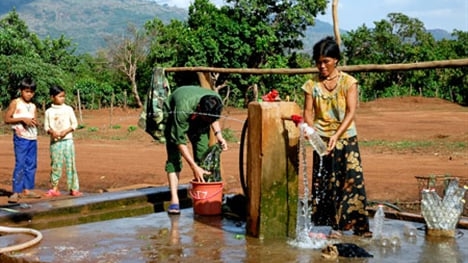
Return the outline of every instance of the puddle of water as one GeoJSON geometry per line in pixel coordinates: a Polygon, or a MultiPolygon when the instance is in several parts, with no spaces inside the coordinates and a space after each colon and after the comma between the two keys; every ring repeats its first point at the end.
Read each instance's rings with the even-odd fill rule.
{"type": "MultiPolygon", "coordinates": [[[[245,236],[245,223],[224,219],[220,217],[194,217],[192,209],[183,209],[180,216],[169,216],[165,213],[158,213],[141,216],[52,229],[41,231],[45,238],[38,245],[15,253],[9,256],[29,262],[67,262],[71,263],[84,262],[129,262],[133,263],[146,262],[296,262],[322,262],[320,250],[294,247],[288,244],[289,240],[263,240],[245,236]]],[[[457,229],[457,238],[433,239],[426,238],[423,229],[424,225],[420,223],[411,223],[418,229],[415,237],[405,236],[403,232],[408,222],[388,219],[385,221],[386,232],[399,235],[401,245],[397,247],[381,247],[370,239],[358,238],[347,232],[341,242],[354,243],[374,255],[372,259],[354,259],[340,258],[340,262],[462,262],[468,257],[468,230],[457,229]]],[[[27,240],[26,236],[0,236],[0,246],[27,240]]]]}

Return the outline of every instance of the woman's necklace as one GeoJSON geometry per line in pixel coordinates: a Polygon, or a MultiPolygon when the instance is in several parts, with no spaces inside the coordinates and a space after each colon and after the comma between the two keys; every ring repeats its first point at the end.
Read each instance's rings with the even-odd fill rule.
{"type": "Polygon", "coordinates": [[[332,91],[336,88],[337,84],[337,82],[335,82],[335,85],[328,86],[330,85],[326,83],[328,82],[322,82],[326,90],[331,91],[332,91]]]}
{"type": "Polygon", "coordinates": [[[339,71],[335,71],[331,72],[334,73],[336,72],[336,74],[332,76],[330,76],[331,74],[327,76],[324,76],[320,75],[319,78],[321,81],[328,81],[332,80],[336,78],[340,75],[340,72],[339,71]]]}
{"type": "Polygon", "coordinates": [[[339,74],[341,73],[337,73],[337,74],[331,77],[327,77],[326,79],[322,80],[322,83],[326,90],[327,89],[329,91],[333,91],[337,86],[339,79],[336,78],[341,75],[339,74]]]}

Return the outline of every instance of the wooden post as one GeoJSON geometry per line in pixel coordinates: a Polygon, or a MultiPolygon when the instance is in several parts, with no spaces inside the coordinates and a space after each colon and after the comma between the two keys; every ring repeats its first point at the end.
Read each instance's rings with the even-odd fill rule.
{"type": "Polygon", "coordinates": [[[214,90],[213,89],[211,78],[209,72],[197,72],[197,75],[199,79],[200,85],[200,86],[206,88],[214,90]]]}
{"type": "Polygon", "coordinates": [[[113,124],[113,107],[115,95],[113,91],[112,93],[110,107],[110,126],[108,127],[112,128],[113,124]]]}
{"type": "MultiPolygon", "coordinates": [[[[213,88],[211,84],[212,83],[211,79],[210,74],[209,72],[197,72],[200,84],[201,87],[213,90],[214,86],[213,88]]],[[[214,137],[214,133],[211,129],[209,139],[209,144],[210,146],[213,145],[217,143],[217,140],[215,136],[214,137]]]]}
{"type": "Polygon", "coordinates": [[[80,92],[78,89],[77,91],[78,107],[80,119],[80,124],[83,124],[82,112],[81,107],[81,103],[80,92]]]}
{"type": "Polygon", "coordinates": [[[289,118],[294,114],[300,114],[301,110],[298,105],[292,102],[251,102],[248,108],[248,123],[249,121],[247,144],[247,171],[246,178],[249,197],[247,223],[247,234],[256,237],[262,238],[295,237],[298,199],[299,130],[292,121],[282,119],[289,118]]]}
{"type": "Polygon", "coordinates": [[[339,47],[341,44],[341,39],[339,27],[338,10],[338,0],[333,0],[332,7],[332,11],[333,27],[335,38],[336,41],[339,47]]]}

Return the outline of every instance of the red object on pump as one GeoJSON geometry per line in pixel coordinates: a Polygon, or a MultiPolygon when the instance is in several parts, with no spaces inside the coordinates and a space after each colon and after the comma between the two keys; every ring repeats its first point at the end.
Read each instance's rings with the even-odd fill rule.
{"type": "Polygon", "coordinates": [[[272,90],[265,95],[261,97],[264,102],[269,102],[280,101],[279,94],[280,93],[276,90],[274,89],[272,90]]]}
{"type": "Polygon", "coordinates": [[[296,126],[301,123],[303,122],[303,120],[302,116],[298,115],[293,115],[292,114],[291,119],[295,124],[296,126]]]}
{"type": "Polygon", "coordinates": [[[282,117],[283,120],[288,120],[293,121],[296,126],[297,126],[301,123],[303,123],[303,117],[300,115],[294,114],[292,115],[290,116],[292,117],[282,117]]]}

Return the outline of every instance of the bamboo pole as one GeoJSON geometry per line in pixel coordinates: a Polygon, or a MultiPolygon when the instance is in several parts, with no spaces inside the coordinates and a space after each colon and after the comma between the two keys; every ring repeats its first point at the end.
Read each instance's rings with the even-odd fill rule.
{"type": "MultiPolygon", "coordinates": [[[[379,64],[352,65],[339,67],[339,69],[348,72],[374,72],[397,71],[395,70],[403,71],[407,71],[421,69],[448,68],[468,67],[468,58],[463,59],[457,59],[411,63],[403,64],[404,63],[396,64],[387,64],[383,65],[379,64]]],[[[318,73],[317,68],[279,68],[269,69],[247,68],[226,68],[204,67],[170,67],[165,69],[166,72],[214,72],[223,73],[246,74],[303,74],[318,73]]]]}

